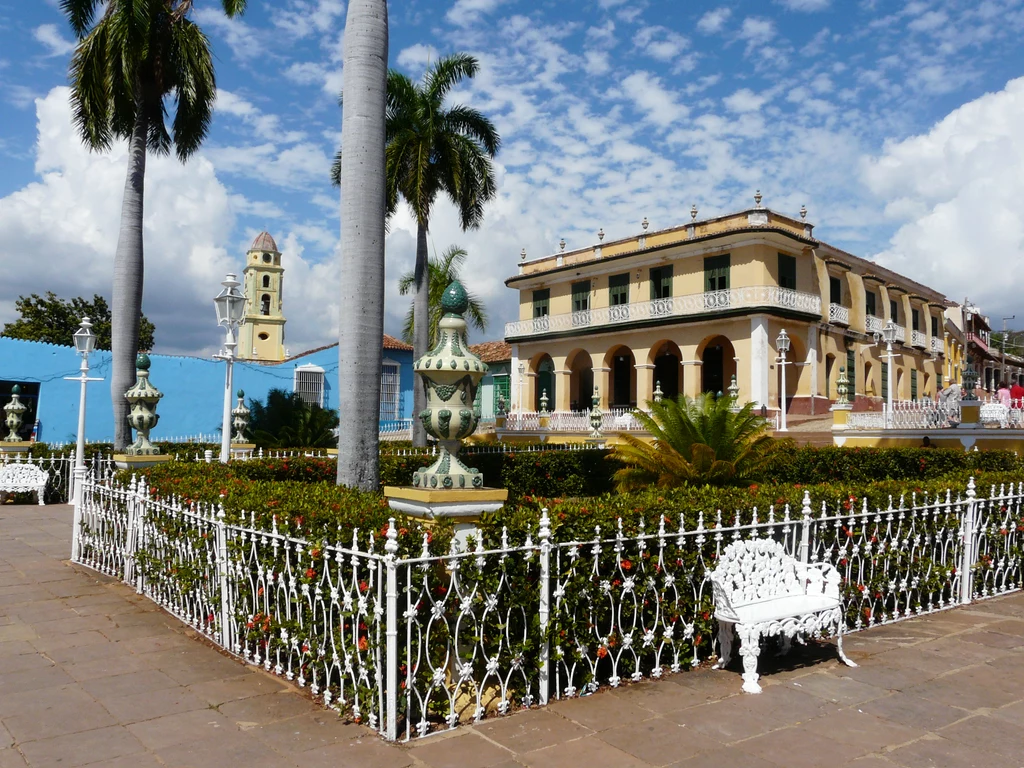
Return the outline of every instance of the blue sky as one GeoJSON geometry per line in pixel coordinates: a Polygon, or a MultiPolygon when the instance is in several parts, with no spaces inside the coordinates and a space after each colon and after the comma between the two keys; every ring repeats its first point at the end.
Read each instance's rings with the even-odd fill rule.
{"type": "MultiPolygon", "coordinates": [[[[645,215],[655,229],[686,221],[691,203],[705,217],[749,206],[755,188],[763,191],[765,206],[793,214],[805,203],[819,237],[859,255],[877,259],[958,299],[967,295],[994,318],[1015,313],[1024,231],[1024,56],[1018,42],[1024,29],[1024,0],[770,0],[729,2],[458,0],[391,3],[391,65],[417,78],[435,57],[458,50],[479,56],[482,71],[450,97],[488,113],[504,138],[498,161],[499,191],[479,231],[461,233],[450,205],[438,207],[430,243],[439,252],[456,242],[470,251],[469,285],[486,301],[493,323],[477,340],[498,338],[515,312],[516,294],[503,286],[524,247],[531,256],[553,251],[562,236],[572,248],[592,243],[599,227],[611,238],[636,233],[645,215]]],[[[201,153],[185,166],[166,158],[151,158],[147,174],[145,311],[156,322],[158,351],[208,354],[219,341],[210,300],[226,270],[241,270],[243,253],[259,229],[268,228],[284,251],[287,345],[293,354],[336,339],[338,196],[328,183],[327,170],[339,137],[344,0],[254,0],[242,21],[226,21],[214,0],[199,0],[196,16],[214,43],[220,92],[213,128],[201,153]]],[[[12,319],[18,294],[51,290],[65,296],[108,292],[125,169],[123,146],[104,156],[84,151],[70,124],[65,81],[72,36],[54,0],[0,1],[0,231],[4,245],[0,322],[12,319]]],[[[387,330],[396,334],[409,303],[394,290],[399,275],[413,264],[416,228],[405,209],[393,220],[388,240],[387,330]]]]}

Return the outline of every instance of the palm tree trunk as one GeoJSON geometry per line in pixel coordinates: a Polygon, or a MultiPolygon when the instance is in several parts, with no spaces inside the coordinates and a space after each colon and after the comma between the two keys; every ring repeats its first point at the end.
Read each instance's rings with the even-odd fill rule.
{"type": "Polygon", "coordinates": [[[384,314],[385,162],[385,101],[388,52],[388,17],[386,0],[351,0],[348,8],[344,41],[343,108],[341,184],[341,269],[338,402],[340,418],[338,464],[338,483],[365,490],[376,490],[379,483],[379,411],[384,314]]]}
{"type": "Polygon", "coordinates": [[[111,395],[113,404],[115,452],[122,452],[131,441],[131,430],[127,422],[129,408],[124,396],[135,380],[144,279],[143,223],[144,181],[146,163],[148,123],[144,110],[140,106],[130,141],[127,174],[123,197],[119,237],[115,253],[111,308],[111,334],[112,352],[111,395]]]}
{"type": "MultiPolygon", "coordinates": [[[[417,230],[417,247],[414,271],[413,338],[413,361],[418,360],[429,351],[430,324],[429,319],[429,298],[430,286],[428,262],[427,229],[423,223],[419,223],[417,230]]],[[[419,418],[420,412],[426,408],[426,391],[417,379],[413,387],[413,409],[412,438],[413,446],[418,447],[427,446],[427,437],[425,429],[419,418]]]]}

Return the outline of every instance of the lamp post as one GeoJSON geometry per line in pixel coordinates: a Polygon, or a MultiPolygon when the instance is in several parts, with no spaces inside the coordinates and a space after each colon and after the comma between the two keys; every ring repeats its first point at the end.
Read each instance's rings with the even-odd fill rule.
{"type": "Polygon", "coordinates": [[[72,543],[72,560],[77,560],[79,553],[79,530],[81,523],[81,503],[82,487],[86,472],[84,460],[86,398],[86,384],[91,381],[102,381],[102,378],[88,377],[89,368],[88,357],[95,348],[96,337],[92,330],[92,325],[88,317],[82,317],[79,329],[72,335],[76,351],[81,356],[80,373],[78,377],[64,377],[68,380],[80,382],[80,403],[79,407],[76,458],[74,469],[73,500],[74,508],[72,543]]]}
{"type": "Polygon", "coordinates": [[[777,349],[780,355],[781,377],[780,408],[781,412],[780,425],[779,431],[783,432],[788,431],[787,422],[786,395],[786,367],[788,364],[786,360],[786,356],[790,348],[791,343],[788,335],[783,328],[776,339],[777,349]]]}
{"type": "Polygon", "coordinates": [[[225,353],[213,357],[226,360],[226,373],[223,408],[221,450],[220,459],[221,463],[228,463],[230,452],[233,361],[237,344],[236,333],[239,326],[244,322],[246,298],[238,289],[239,285],[235,274],[228,273],[222,283],[223,289],[214,299],[218,323],[225,328],[225,353]]]}
{"type": "Polygon", "coordinates": [[[893,421],[892,411],[894,394],[893,389],[893,385],[894,367],[893,362],[897,355],[893,355],[892,346],[896,339],[897,327],[895,323],[890,319],[884,326],[881,335],[882,340],[886,343],[886,355],[884,356],[887,361],[887,397],[885,411],[885,422],[886,428],[891,428],[893,421]]]}
{"type": "Polygon", "coordinates": [[[522,398],[522,393],[525,370],[525,365],[521,362],[518,366],[518,409],[520,413],[524,412],[522,398]]]}

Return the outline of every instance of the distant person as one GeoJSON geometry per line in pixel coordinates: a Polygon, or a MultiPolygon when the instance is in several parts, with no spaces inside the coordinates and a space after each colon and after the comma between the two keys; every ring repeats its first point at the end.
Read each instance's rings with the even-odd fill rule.
{"type": "Polygon", "coordinates": [[[1011,392],[1009,387],[1005,381],[999,383],[996,395],[999,401],[1002,405],[1008,409],[1010,408],[1011,400],[1011,392]]]}
{"type": "Polygon", "coordinates": [[[936,447],[932,444],[929,436],[924,436],[922,441],[921,448],[933,448],[936,447]]]}
{"type": "Polygon", "coordinates": [[[1010,392],[1011,402],[1013,407],[1020,408],[1024,407],[1024,386],[1021,385],[1019,378],[1015,378],[1011,387],[1010,392]]]}

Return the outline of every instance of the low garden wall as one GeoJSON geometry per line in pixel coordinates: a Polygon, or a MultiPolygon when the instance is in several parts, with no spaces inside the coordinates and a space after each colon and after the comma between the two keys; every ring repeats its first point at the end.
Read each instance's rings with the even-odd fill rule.
{"type": "MultiPolygon", "coordinates": [[[[1018,589],[1021,585],[1024,488],[1002,473],[972,477],[815,485],[775,484],[537,500],[522,487],[506,508],[485,518],[467,550],[459,551],[449,528],[441,523],[429,530],[392,513],[380,495],[333,487],[332,462],[298,459],[228,465],[165,465],[140,478],[89,480],[76,511],[74,560],[125,581],[234,654],[291,680],[346,717],[368,724],[389,739],[409,739],[485,716],[686,669],[712,657],[715,628],[709,575],[722,548],[738,538],[773,538],[801,560],[830,562],[843,574],[849,630],[890,622],[1018,589]]],[[[545,460],[531,455],[530,477],[539,482],[545,460]]]]}

